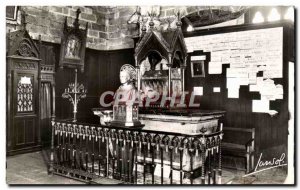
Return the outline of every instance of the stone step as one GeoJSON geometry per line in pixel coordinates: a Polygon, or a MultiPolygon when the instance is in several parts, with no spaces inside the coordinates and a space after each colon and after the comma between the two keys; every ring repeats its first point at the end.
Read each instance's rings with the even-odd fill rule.
{"type": "Polygon", "coordinates": [[[124,182],[119,180],[113,179],[103,177],[100,177],[93,179],[88,183],[91,184],[113,184],[111,185],[118,184],[124,184],[124,182]]]}

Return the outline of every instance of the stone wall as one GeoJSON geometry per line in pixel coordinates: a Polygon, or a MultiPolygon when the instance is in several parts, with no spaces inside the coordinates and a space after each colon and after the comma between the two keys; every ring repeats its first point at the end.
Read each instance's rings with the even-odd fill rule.
{"type": "MultiPolygon", "coordinates": [[[[65,19],[67,16],[68,25],[72,25],[76,16],[76,10],[80,7],[81,13],[79,18],[80,22],[80,25],[83,29],[86,25],[86,21],[88,23],[87,48],[99,50],[115,50],[120,49],[133,48],[134,44],[131,37],[138,34],[138,29],[136,24],[128,24],[127,22],[131,16],[136,10],[136,6],[86,6],[82,7],[74,6],[23,6],[19,8],[26,13],[27,28],[33,39],[37,39],[40,34],[43,42],[60,43],[65,19]]],[[[186,14],[192,13],[198,9],[194,6],[185,7],[183,6],[179,7],[173,6],[162,6],[160,9],[160,19],[174,17],[174,10],[178,8],[185,11],[186,14]]],[[[7,30],[13,31],[20,28],[20,12],[18,15],[18,21],[14,23],[7,22],[7,30]]],[[[156,27],[166,27],[167,23],[160,25],[156,25],[156,27]]],[[[172,27],[175,27],[175,22],[173,22],[172,27]]]]}
{"type": "Polygon", "coordinates": [[[6,26],[7,26],[6,31],[14,31],[20,29],[21,19],[20,11],[22,10],[26,13],[27,29],[33,39],[38,39],[40,34],[43,42],[60,43],[66,16],[67,17],[68,25],[72,25],[76,16],[76,10],[80,7],[81,13],[79,19],[81,28],[85,28],[87,21],[88,23],[87,48],[99,50],[111,50],[118,49],[133,48],[133,41],[130,36],[137,32],[137,27],[127,25],[127,18],[135,11],[135,7],[107,7],[103,6],[95,7],[88,7],[68,6],[64,7],[56,6],[23,6],[19,8],[18,21],[15,22],[7,21],[6,26]]]}

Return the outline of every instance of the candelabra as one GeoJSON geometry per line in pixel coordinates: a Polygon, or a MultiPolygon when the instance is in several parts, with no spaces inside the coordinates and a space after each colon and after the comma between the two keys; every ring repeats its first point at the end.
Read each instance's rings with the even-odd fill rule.
{"type": "Polygon", "coordinates": [[[70,83],[68,89],[67,87],[62,95],[63,98],[68,98],[69,100],[73,105],[73,122],[75,122],[77,121],[76,117],[77,113],[77,107],[79,100],[86,97],[87,90],[85,89],[84,88],[83,84],[78,84],[77,81],[77,69],[75,69],[75,83],[70,83]]]}

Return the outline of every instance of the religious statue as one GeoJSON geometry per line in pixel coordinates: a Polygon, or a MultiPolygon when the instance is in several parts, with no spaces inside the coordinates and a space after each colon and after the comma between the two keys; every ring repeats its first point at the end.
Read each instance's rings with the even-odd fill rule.
{"type": "Polygon", "coordinates": [[[122,85],[119,87],[115,94],[114,99],[114,104],[116,104],[119,102],[127,102],[127,103],[135,101],[138,97],[138,92],[134,84],[134,82],[131,75],[129,71],[123,70],[121,71],[120,72],[120,81],[122,85]]]}
{"type": "Polygon", "coordinates": [[[66,50],[66,54],[65,56],[69,58],[79,58],[80,43],[79,43],[78,39],[75,38],[77,37],[71,36],[68,41],[66,50]]]}
{"type": "Polygon", "coordinates": [[[126,64],[121,67],[120,72],[120,79],[121,85],[117,90],[114,97],[113,110],[113,118],[112,125],[116,124],[118,126],[132,127],[135,126],[141,126],[141,124],[138,120],[138,109],[139,103],[138,101],[139,95],[134,83],[136,79],[136,73],[135,68],[131,65],[126,64]]]}

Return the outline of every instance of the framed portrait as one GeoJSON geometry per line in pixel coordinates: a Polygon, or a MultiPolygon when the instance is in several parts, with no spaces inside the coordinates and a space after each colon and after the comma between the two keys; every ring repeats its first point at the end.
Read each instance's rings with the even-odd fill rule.
{"type": "Polygon", "coordinates": [[[6,6],[6,18],[7,20],[16,21],[17,19],[17,15],[18,7],[16,6],[6,6]]]}
{"type": "Polygon", "coordinates": [[[205,60],[193,60],[195,61],[191,61],[191,71],[192,77],[205,77],[204,61],[205,60]]]}
{"type": "Polygon", "coordinates": [[[66,67],[71,68],[79,68],[83,73],[84,69],[84,62],[86,45],[86,41],[87,31],[88,26],[87,24],[85,29],[83,29],[79,28],[79,19],[78,19],[80,12],[79,8],[77,11],[77,17],[74,22],[72,26],[68,26],[66,17],[65,21],[63,34],[61,40],[60,60],[59,64],[60,68],[66,67]]]}

